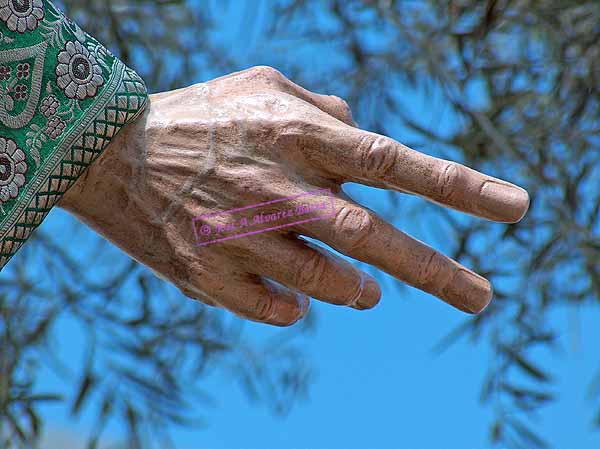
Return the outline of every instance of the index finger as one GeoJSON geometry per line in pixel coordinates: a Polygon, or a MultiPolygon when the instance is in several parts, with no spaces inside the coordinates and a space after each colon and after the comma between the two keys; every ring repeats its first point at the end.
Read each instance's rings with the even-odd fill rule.
{"type": "Polygon", "coordinates": [[[529,195],[525,190],[511,183],[483,174],[458,163],[433,157],[416,151],[388,137],[346,126],[334,126],[324,125],[318,134],[311,156],[318,164],[319,168],[346,180],[376,187],[382,187],[418,195],[438,204],[480,217],[499,222],[513,223],[522,219],[529,207],[529,195]]]}

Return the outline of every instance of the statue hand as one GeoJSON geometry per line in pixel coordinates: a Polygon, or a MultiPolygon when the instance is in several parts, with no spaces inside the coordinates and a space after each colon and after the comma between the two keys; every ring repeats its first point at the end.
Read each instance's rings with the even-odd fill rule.
{"type": "MultiPolygon", "coordinates": [[[[121,131],[109,147],[65,195],[61,205],[160,276],[174,283],[185,295],[225,308],[247,319],[278,325],[290,325],[302,317],[308,308],[308,297],[365,310],[378,304],[381,292],[375,280],[343,259],[308,242],[303,236],[314,238],[352,258],[366,262],[415,287],[432,294],[468,313],[482,312],[493,296],[489,281],[398,230],[371,211],[351,200],[340,188],[345,181],[415,194],[447,207],[495,221],[516,222],[522,218],[530,204],[526,190],[449,161],[437,159],[415,151],[387,137],[356,129],[347,105],[339,98],[314,94],[292,83],[277,71],[267,67],[257,67],[205,83],[151,96],[149,108],[138,120],[121,131]],[[334,216],[198,247],[193,224],[196,217],[304,194],[325,188],[331,190],[334,216]]],[[[216,226],[223,217],[205,218],[201,222],[216,226]]]]}

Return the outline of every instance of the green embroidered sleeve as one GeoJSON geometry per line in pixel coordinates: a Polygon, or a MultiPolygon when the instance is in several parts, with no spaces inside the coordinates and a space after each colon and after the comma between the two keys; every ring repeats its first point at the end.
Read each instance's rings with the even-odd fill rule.
{"type": "Polygon", "coordinates": [[[146,87],[137,74],[126,66],[109,51],[67,18],[49,0],[0,0],[0,269],[5,265],[47,215],[50,210],[84,171],[101,153],[118,131],[141,112],[147,102],[146,87]]]}

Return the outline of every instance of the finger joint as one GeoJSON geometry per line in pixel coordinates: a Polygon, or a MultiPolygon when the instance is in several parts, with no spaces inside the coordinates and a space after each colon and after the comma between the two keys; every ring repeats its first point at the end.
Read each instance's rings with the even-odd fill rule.
{"type": "Polygon", "coordinates": [[[417,274],[416,279],[419,288],[425,288],[427,289],[435,286],[444,263],[443,256],[437,252],[432,250],[424,255],[419,261],[417,268],[417,274]]]}
{"type": "Polygon", "coordinates": [[[398,157],[398,153],[388,139],[382,136],[367,136],[361,146],[363,147],[362,154],[362,166],[363,176],[377,179],[386,177],[393,170],[397,163],[398,157]]]}
{"type": "Polygon", "coordinates": [[[281,72],[274,68],[269,66],[257,66],[253,67],[249,70],[252,76],[266,81],[268,82],[279,83],[283,82],[287,79],[281,72]]]}
{"type": "Polygon", "coordinates": [[[447,162],[440,171],[436,181],[436,192],[439,200],[444,201],[451,201],[455,196],[457,191],[458,191],[461,180],[461,167],[459,164],[452,162],[447,162]]]}
{"type": "Polygon", "coordinates": [[[327,260],[323,255],[316,252],[313,252],[301,263],[299,268],[294,275],[295,277],[295,285],[304,291],[311,292],[315,292],[321,284],[325,276],[327,265],[327,260]]]}
{"type": "Polygon", "coordinates": [[[253,314],[258,321],[263,322],[270,322],[275,318],[276,310],[275,300],[272,293],[270,292],[264,295],[260,295],[256,300],[255,307],[255,313],[253,314]]]}
{"type": "Polygon", "coordinates": [[[337,236],[336,240],[340,241],[340,246],[346,251],[355,251],[361,248],[365,243],[373,228],[373,220],[371,216],[368,212],[361,208],[344,206],[339,211],[336,216],[334,231],[337,236]]]}

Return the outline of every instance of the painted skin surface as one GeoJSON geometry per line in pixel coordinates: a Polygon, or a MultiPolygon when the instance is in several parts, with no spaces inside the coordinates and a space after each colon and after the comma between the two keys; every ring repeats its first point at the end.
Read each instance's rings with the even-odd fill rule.
{"type": "Polygon", "coordinates": [[[374,265],[402,281],[431,294],[467,313],[480,313],[491,301],[492,291],[489,281],[400,231],[344,194],[340,185],[350,182],[416,194],[446,207],[491,220],[510,223],[520,221],[529,207],[529,195],[522,188],[477,172],[459,164],[418,153],[389,138],[357,129],[347,104],[337,97],[318,95],[301,88],[270,67],[257,67],[204,83],[169,92],[152,95],[146,113],[123,130],[99,158],[64,196],[60,205],[163,278],[175,284],[185,295],[222,308],[248,319],[281,326],[293,324],[307,313],[310,297],[334,304],[363,309],[373,308],[382,296],[376,280],[346,261],[302,238],[310,236],[353,258],[374,265]],[[329,188],[334,196],[334,217],[197,248],[192,221],[198,216],[306,193],[329,188]]]}

